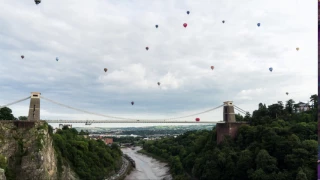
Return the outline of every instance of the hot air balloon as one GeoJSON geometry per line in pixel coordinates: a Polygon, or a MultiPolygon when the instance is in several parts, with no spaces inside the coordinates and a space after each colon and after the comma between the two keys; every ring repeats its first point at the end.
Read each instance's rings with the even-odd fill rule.
{"type": "Polygon", "coordinates": [[[35,0],[36,5],[40,4],[41,2],[41,0],[35,0]]]}
{"type": "Polygon", "coordinates": [[[299,51],[299,47],[297,47],[296,50],[299,51]]]}
{"type": "Polygon", "coordinates": [[[182,25],[186,28],[187,27],[187,23],[185,23],[182,25]]]}
{"type": "Polygon", "coordinates": [[[158,28],[158,25],[155,25],[156,28],[158,28]]]}
{"type": "Polygon", "coordinates": [[[290,93],[286,92],[286,96],[287,95],[290,93]]]}
{"type": "Polygon", "coordinates": [[[211,66],[212,71],[214,68],[214,66],[211,66]]]}
{"type": "Polygon", "coordinates": [[[257,26],[260,27],[260,23],[257,23],[257,26]]]}
{"type": "Polygon", "coordinates": [[[269,71],[272,72],[273,70],[272,66],[271,68],[270,66],[269,71]]]}
{"type": "Polygon", "coordinates": [[[106,73],[108,69],[106,68],[104,68],[104,70],[106,73]]]}
{"type": "Polygon", "coordinates": [[[222,22],[223,23],[225,23],[224,19],[222,22]]]}
{"type": "Polygon", "coordinates": [[[24,55],[21,55],[22,60],[24,57],[24,55]]]}
{"type": "Polygon", "coordinates": [[[190,14],[189,10],[188,12],[187,10],[187,14],[190,14]]]}
{"type": "Polygon", "coordinates": [[[134,105],[134,102],[132,100],[131,104],[134,105]]]}
{"type": "Polygon", "coordinates": [[[160,82],[156,83],[160,86],[160,82]]]}
{"type": "Polygon", "coordinates": [[[150,49],[148,48],[150,47],[146,47],[146,50],[150,49]]]}
{"type": "Polygon", "coordinates": [[[198,118],[194,119],[198,122],[200,121],[200,118],[198,118]]]}
{"type": "Polygon", "coordinates": [[[60,60],[58,59],[60,58],[56,57],[56,61],[60,60]]]}

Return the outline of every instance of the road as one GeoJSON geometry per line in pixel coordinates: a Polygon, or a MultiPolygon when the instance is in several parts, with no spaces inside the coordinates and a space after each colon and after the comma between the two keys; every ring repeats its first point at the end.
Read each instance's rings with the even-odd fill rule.
{"type": "Polygon", "coordinates": [[[123,148],[122,151],[129,156],[135,161],[136,165],[136,169],[133,169],[130,174],[126,176],[125,180],[172,180],[172,178],[169,172],[169,168],[164,166],[168,165],[165,163],[160,162],[152,158],[142,154],[136,152],[142,148],[140,147],[135,147],[135,151],[130,148],[123,148]]]}
{"type": "Polygon", "coordinates": [[[126,168],[127,169],[130,162],[126,159],[123,157],[122,158],[122,164],[121,169],[117,172],[118,173],[112,176],[105,180],[113,180],[118,179],[118,177],[122,175],[122,174],[126,172],[126,168]]]}

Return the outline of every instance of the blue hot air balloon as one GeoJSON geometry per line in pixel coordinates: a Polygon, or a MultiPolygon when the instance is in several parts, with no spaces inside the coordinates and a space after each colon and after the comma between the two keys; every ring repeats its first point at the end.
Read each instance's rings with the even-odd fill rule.
{"type": "Polygon", "coordinates": [[[158,28],[158,25],[155,25],[156,28],[158,28]]]}
{"type": "Polygon", "coordinates": [[[260,23],[257,23],[257,26],[260,27],[260,23]]]}
{"type": "Polygon", "coordinates": [[[56,57],[56,61],[60,60],[58,59],[60,58],[56,57]]]}
{"type": "Polygon", "coordinates": [[[190,14],[190,11],[187,11],[187,14],[190,14]]]}
{"type": "Polygon", "coordinates": [[[272,66],[271,68],[270,66],[269,71],[272,72],[273,70],[272,66]]]}

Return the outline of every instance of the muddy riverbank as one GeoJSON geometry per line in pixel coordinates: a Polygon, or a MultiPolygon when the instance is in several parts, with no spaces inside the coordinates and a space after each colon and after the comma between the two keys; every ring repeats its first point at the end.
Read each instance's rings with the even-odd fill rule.
{"type": "Polygon", "coordinates": [[[140,147],[135,147],[134,151],[130,148],[122,148],[123,153],[128,155],[129,156],[134,160],[136,164],[136,168],[132,170],[130,174],[126,176],[125,180],[148,180],[146,179],[155,180],[172,180],[172,177],[169,172],[169,168],[166,163],[161,162],[153,158],[137,152],[142,148],[140,147]]]}

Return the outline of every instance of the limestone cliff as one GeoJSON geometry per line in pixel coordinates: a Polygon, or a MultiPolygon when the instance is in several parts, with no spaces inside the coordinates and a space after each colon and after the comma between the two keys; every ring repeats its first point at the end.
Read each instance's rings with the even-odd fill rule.
{"type": "Polygon", "coordinates": [[[59,179],[68,180],[74,180],[79,179],[69,166],[61,166],[62,171],[57,168],[58,163],[51,136],[49,135],[47,123],[39,121],[34,123],[26,122],[0,122],[0,156],[5,157],[6,166],[7,166],[6,170],[7,180],[13,179],[22,180],[55,180],[59,179]]]}

